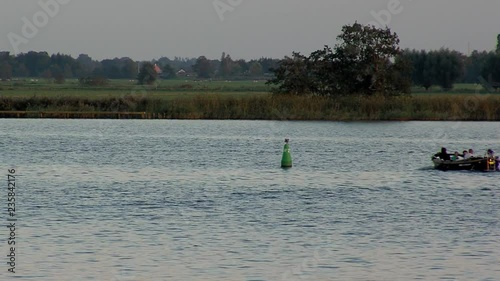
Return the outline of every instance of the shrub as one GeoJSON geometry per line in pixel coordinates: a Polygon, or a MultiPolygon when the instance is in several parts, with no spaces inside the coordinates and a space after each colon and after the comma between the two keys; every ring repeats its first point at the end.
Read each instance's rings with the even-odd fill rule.
{"type": "Polygon", "coordinates": [[[79,81],[80,85],[85,86],[105,86],[109,84],[109,80],[103,77],[99,76],[93,76],[95,77],[88,76],[90,77],[83,77],[79,79],[79,81]]]}

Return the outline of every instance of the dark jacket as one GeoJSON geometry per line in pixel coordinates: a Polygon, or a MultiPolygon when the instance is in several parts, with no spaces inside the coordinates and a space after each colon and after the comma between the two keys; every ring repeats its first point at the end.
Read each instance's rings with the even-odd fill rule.
{"type": "Polygon", "coordinates": [[[447,153],[440,152],[436,154],[435,155],[435,156],[441,158],[439,159],[450,161],[451,159],[449,154],[447,153]]]}

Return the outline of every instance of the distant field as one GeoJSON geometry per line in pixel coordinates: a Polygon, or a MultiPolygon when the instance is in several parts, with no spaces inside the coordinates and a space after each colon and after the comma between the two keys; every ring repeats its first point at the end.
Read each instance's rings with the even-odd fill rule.
{"type": "Polygon", "coordinates": [[[215,93],[219,93],[224,96],[229,95],[234,95],[238,96],[243,95],[268,93],[270,89],[265,83],[265,81],[218,81],[176,80],[163,80],[151,86],[140,86],[133,80],[111,80],[109,85],[96,87],[84,86],[80,85],[77,80],[68,80],[63,84],[48,83],[42,79],[28,79],[21,81],[0,82],[0,96],[9,97],[27,97],[31,96],[46,97],[71,97],[88,98],[119,97],[130,95],[147,95],[153,97],[166,98],[168,99],[186,97],[207,93],[211,94],[215,93]]]}
{"type": "Polygon", "coordinates": [[[52,98],[63,98],[67,97],[74,98],[100,99],[107,98],[121,98],[129,96],[141,96],[163,100],[186,99],[192,98],[201,95],[211,95],[216,94],[221,97],[243,97],[254,96],[269,95],[269,92],[259,92],[251,91],[247,92],[243,91],[212,91],[208,90],[202,91],[189,91],[167,90],[145,90],[138,88],[129,91],[123,90],[111,90],[71,89],[35,90],[28,89],[9,91],[0,91],[0,97],[13,98],[43,97],[52,98]]]}
{"type": "MultiPolygon", "coordinates": [[[[135,80],[110,80],[109,84],[105,86],[90,87],[80,85],[77,79],[72,79],[68,80],[63,84],[56,84],[48,82],[43,79],[24,79],[21,80],[5,82],[0,82],[0,96],[7,97],[29,97],[33,96],[42,97],[73,97],[94,99],[98,99],[108,97],[121,97],[129,95],[147,95],[154,98],[170,99],[183,98],[188,98],[202,94],[219,94],[222,96],[231,96],[238,97],[255,95],[259,96],[270,92],[270,88],[264,80],[256,81],[226,81],[192,80],[179,79],[173,80],[162,80],[151,86],[138,86],[135,80]]],[[[434,94],[484,94],[488,93],[482,86],[473,84],[456,84],[453,90],[446,92],[442,91],[439,87],[433,87],[426,92],[424,88],[413,87],[412,92],[419,95],[434,94]]]]}

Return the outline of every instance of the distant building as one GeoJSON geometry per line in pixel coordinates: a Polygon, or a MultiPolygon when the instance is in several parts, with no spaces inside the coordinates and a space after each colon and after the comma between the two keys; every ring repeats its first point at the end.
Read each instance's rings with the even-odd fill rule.
{"type": "Polygon", "coordinates": [[[184,77],[188,76],[188,73],[183,69],[179,69],[181,70],[177,71],[176,75],[178,76],[176,77],[184,77]]]}

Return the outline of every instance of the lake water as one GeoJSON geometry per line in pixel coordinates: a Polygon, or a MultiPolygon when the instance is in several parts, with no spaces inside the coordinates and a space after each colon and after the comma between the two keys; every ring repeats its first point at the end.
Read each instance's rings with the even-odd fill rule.
{"type": "MultiPolygon", "coordinates": [[[[7,178],[7,169],[16,168],[16,275],[7,272],[8,230],[2,230],[0,280],[14,277],[21,280],[342,280],[500,280],[500,173],[462,172],[444,172],[433,170],[430,157],[444,145],[451,151],[473,148],[482,155],[489,147],[500,151],[500,123],[431,122],[351,123],[321,122],[96,120],[9,120],[0,120],[1,173],[7,178]],[[279,168],[284,137],[290,138],[294,167],[286,170],[279,168]]],[[[7,224],[7,180],[2,189],[2,221],[7,224]]]]}

